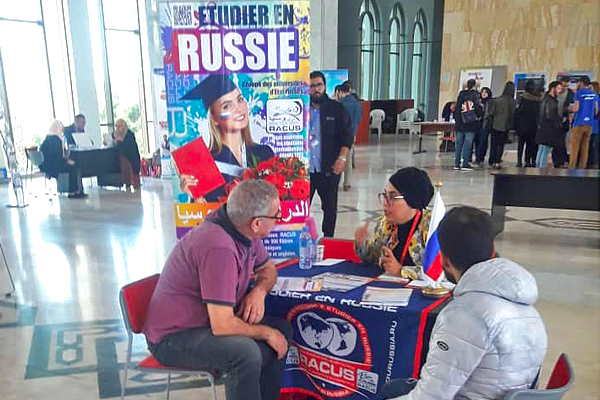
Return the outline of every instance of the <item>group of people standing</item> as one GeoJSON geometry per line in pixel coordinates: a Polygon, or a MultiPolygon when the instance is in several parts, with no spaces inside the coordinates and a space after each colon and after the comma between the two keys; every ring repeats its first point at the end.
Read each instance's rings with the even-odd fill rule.
{"type": "Polygon", "coordinates": [[[500,97],[492,99],[492,91],[487,87],[477,92],[475,79],[469,80],[465,89],[460,92],[453,111],[456,127],[455,170],[471,170],[475,168],[482,168],[488,146],[488,136],[491,137],[490,142],[489,166],[494,169],[501,168],[504,146],[508,141],[508,133],[514,129],[518,138],[517,155],[517,167],[529,167],[546,168],[550,153],[555,168],[569,167],[574,168],[594,167],[598,162],[599,89],[598,82],[591,82],[585,75],[578,82],[576,93],[569,89],[570,81],[567,76],[550,84],[545,95],[532,79],[526,82],[525,91],[516,102],[514,82],[507,82],[500,97]],[[473,149],[475,149],[475,163],[472,163],[473,149]],[[570,143],[568,153],[566,142],[570,143]]]}
{"type": "Polygon", "coordinates": [[[490,143],[489,165],[493,168],[500,168],[501,159],[510,129],[514,124],[516,105],[514,98],[515,88],[513,82],[507,82],[501,96],[493,100],[491,88],[483,87],[479,93],[476,89],[476,80],[471,78],[467,83],[467,87],[463,90],[459,94],[453,114],[456,125],[456,136],[454,169],[469,171],[477,167],[482,168],[488,148],[488,137],[491,136],[490,143]],[[475,143],[475,163],[471,162],[475,143]]]}

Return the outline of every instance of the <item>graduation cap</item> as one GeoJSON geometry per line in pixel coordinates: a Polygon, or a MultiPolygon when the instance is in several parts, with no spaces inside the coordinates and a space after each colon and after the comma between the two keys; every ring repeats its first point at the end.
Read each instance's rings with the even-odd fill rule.
{"type": "Polygon", "coordinates": [[[208,110],[212,103],[222,96],[238,88],[231,79],[229,75],[215,74],[217,75],[210,75],[201,82],[194,88],[182,97],[181,100],[202,100],[206,110],[208,110]]]}

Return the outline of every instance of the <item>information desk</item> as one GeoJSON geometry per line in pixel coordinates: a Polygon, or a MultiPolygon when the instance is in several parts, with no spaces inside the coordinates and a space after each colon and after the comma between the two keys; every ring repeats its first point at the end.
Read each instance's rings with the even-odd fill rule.
{"type": "Polygon", "coordinates": [[[112,146],[95,149],[71,149],[68,157],[74,160],[81,173],[81,177],[89,177],[96,176],[98,181],[98,186],[121,186],[119,152],[117,146],[112,146]]]}
{"type": "Polygon", "coordinates": [[[426,152],[426,150],[422,148],[422,139],[424,135],[433,135],[437,136],[437,132],[454,132],[455,128],[455,124],[452,122],[443,122],[445,121],[437,122],[430,122],[426,121],[424,122],[415,122],[414,125],[418,127],[420,133],[419,136],[419,140],[418,149],[412,152],[414,154],[418,154],[426,152]]]}
{"type": "MultiPolygon", "coordinates": [[[[419,289],[413,289],[408,306],[370,306],[361,304],[361,298],[366,286],[374,286],[400,288],[401,284],[375,281],[347,292],[326,291],[316,292],[271,292],[266,299],[266,314],[287,319],[294,328],[293,344],[288,352],[283,380],[282,393],[299,393],[319,399],[356,399],[375,398],[385,382],[391,379],[417,377],[426,356],[430,335],[438,313],[449,300],[449,296],[442,299],[431,299],[422,295],[419,289]]],[[[381,270],[374,266],[345,262],[329,267],[314,267],[309,270],[300,270],[296,260],[279,265],[279,277],[307,277],[329,272],[375,277],[381,274],[381,270]]]]}
{"type": "Polygon", "coordinates": [[[506,211],[506,206],[558,209],[585,210],[590,211],[600,211],[600,170],[571,170],[567,169],[507,168],[493,173],[494,181],[492,204],[492,217],[495,235],[503,231],[506,211]]]}

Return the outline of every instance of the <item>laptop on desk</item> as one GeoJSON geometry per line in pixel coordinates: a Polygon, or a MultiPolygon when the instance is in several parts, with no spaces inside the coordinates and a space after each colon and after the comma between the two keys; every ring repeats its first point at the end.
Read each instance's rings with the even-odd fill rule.
{"type": "Polygon", "coordinates": [[[73,138],[76,144],[77,148],[82,149],[91,149],[100,147],[96,145],[95,145],[90,136],[88,133],[82,132],[84,133],[73,133],[73,138]]]}

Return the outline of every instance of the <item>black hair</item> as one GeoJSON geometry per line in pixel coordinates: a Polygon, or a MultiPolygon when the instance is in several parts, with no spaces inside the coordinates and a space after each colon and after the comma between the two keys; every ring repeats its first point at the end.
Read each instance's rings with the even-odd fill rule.
{"type": "Polygon", "coordinates": [[[536,85],[534,80],[530,79],[526,81],[525,87],[525,91],[530,94],[535,94],[537,90],[536,85]]]}
{"type": "Polygon", "coordinates": [[[321,71],[312,71],[310,74],[310,79],[320,78],[322,79],[325,86],[326,86],[326,79],[324,75],[321,71]]]}
{"type": "Polygon", "coordinates": [[[486,213],[476,208],[467,206],[460,206],[449,211],[439,224],[437,230],[437,234],[441,252],[447,257],[454,267],[463,273],[475,264],[491,259],[494,251],[492,224],[491,217],[486,213]]]}
{"type": "Polygon", "coordinates": [[[560,76],[560,81],[561,83],[564,82],[570,83],[570,78],[567,76],[562,76],[561,78],[560,76]]]}
{"type": "Polygon", "coordinates": [[[590,84],[590,80],[588,76],[583,76],[579,78],[578,82],[582,82],[585,86],[589,86],[590,84]]]}
{"type": "Polygon", "coordinates": [[[550,83],[548,87],[548,92],[550,91],[561,84],[562,83],[558,81],[554,81],[550,83]]]}
{"type": "MultiPolygon", "coordinates": [[[[351,87],[345,83],[341,85],[339,85],[339,91],[341,91],[343,93],[350,93],[351,91],[351,87]]],[[[337,88],[336,86],[336,90],[338,90],[337,88]]]]}
{"type": "Polygon", "coordinates": [[[79,119],[80,118],[84,119],[85,121],[86,117],[82,114],[78,114],[75,116],[75,120],[79,119]]]}
{"type": "Polygon", "coordinates": [[[352,82],[351,80],[347,80],[342,83],[342,84],[347,86],[351,89],[353,85],[352,86],[352,82]]]}
{"type": "Polygon", "coordinates": [[[334,89],[335,92],[343,92],[343,85],[336,85],[334,89]]]}
{"type": "Polygon", "coordinates": [[[509,82],[506,82],[502,95],[502,96],[506,96],[513,97],[514,99],[515,91],[515,86],[513,82],[511,81],[507,81],[509,82]]]}
{"type": "Polygon", "coordinates": [[[476,80],[474,79],[469,79],[467,82],[467,89],[469,90],[473,89],[476,85],[476,80]]]}

